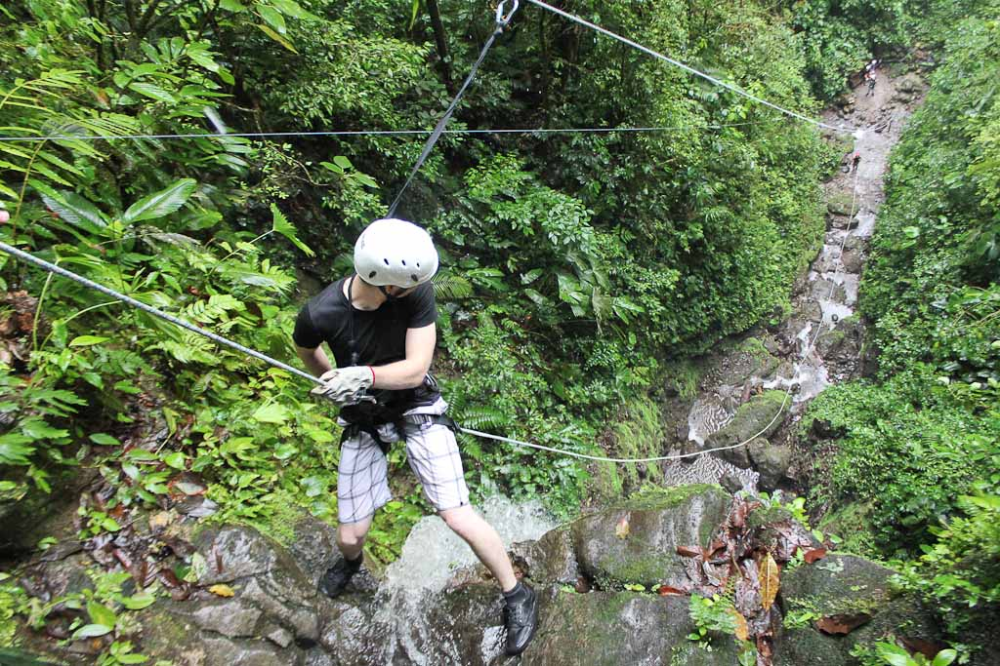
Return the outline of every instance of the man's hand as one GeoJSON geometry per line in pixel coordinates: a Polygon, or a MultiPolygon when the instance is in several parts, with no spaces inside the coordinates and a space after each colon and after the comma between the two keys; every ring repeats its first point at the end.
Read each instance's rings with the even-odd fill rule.
{"type": "Polygon", "coordinates": [[[5,223],[9,221],[10,217],[9,213],[5,210],[0,209],[0,223],[5,223]]]}
{"type": "Polygon", "coordinates": [[[331,369],[319,378],[324,382],[324,386],[318,386],[310,391],[314,395],[329,399],[340,404],[356,402],[363,391],[372,387],[374,380],[374,372],[370,366],[351,366],[353,367],[331,369]]]}

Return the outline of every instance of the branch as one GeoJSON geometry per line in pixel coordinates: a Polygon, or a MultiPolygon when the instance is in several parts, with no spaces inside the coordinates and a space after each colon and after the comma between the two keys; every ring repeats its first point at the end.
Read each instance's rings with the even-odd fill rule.
{"type": "Polygon", "coordinates": [[[141,40],[146,34],[150,28],[150,24],[155,14],[157,8],[162,4],[162,0],[153,0],[140,19],[136,37],[141,40]]]}

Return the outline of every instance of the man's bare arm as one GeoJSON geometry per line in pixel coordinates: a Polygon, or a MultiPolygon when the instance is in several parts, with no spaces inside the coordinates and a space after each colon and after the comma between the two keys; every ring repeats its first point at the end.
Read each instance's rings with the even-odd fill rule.
{"type": "Polygon", "coordinates": [[[296,351],[299,357],[303,362],[309,372],[318,377],[319,377],[333,368],[324,350],[320,347],[312,349],[296,346],[296,351]]]}
{"type": "Polygon", "coordinates": [[[424,327],[408,329],[406,335],[404,360],[372,368],[374,375],[374,387],[382,389],[403,389],[414,388],[420,385],[430,368],[436,343],[436,325],[432,324],[424,327]]]}

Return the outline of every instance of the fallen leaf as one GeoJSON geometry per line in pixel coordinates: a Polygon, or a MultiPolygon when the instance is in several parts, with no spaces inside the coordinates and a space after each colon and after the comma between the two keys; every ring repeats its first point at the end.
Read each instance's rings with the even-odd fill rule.
{"type": "Polygon", "coordinates": [[[657,591],[660,596],[682,595],[687,595],[687,592],[677,588],[666,585],[661,585],[657,591]]]}
{"type": "Polygon", "coordinates": [[[762,606],[765,611],[769,611],[774,602],[780,586],[779,569],[777,564],[771,554],[767,553],[764,559],[761,560],[759,567],[759,576],[762,601],[762,606]]]}
{"type": "Polygon", "coordinates": [[[827,548],[816,548],[807,551],[804,555],[804,560],[807,564],[811,564],[823,558],[827,555],[827,548]]]}
{"type": "Polygon", "coordinates": [[[736,624],[735,630],[735,634],[738,639],[742,641],[748,640],[749,633],[747,620],[740,612],[735,609],[731,609],[730,612],[734,619],[736,624]]]}
{"type": "Polygon", "coordinates": [[[911,653],[918,652],[929,659],[932,659],[944,648],[930,641],[918,638],[899,637],[899,640],[911,653]]]}
{"type": "Polygon", "coordinates": [[[827,634],[836,635],[846,635],[858,627],[870,621],[872,616],[866,613],[859,613],[857,614],[841,614],[824,617],[816,621],[816,625],[819,630],[827,634]]]}
{"type": "Polygon", "coordinates": [[[700,548],[696,548],[684,546],[678,546],[676,549],[677,554],[681,555],[683,557],[688,557],[693,558],[702,556],[702,551],[700,548]]]}
{"type": "Polygon", "coordinates": [[[629,535],[630,529],[628,515],[624,515],[618,522],[615,529],[615,534],[617,538],[624,540],[629,535]]]}
{"type": "Polygon", "coordinates": [[[209,592],[218,596],[227,598],[232,597],[236,594],[230,586],[223,584],[218,584],[210,587],[208,589],[209,592]]]}

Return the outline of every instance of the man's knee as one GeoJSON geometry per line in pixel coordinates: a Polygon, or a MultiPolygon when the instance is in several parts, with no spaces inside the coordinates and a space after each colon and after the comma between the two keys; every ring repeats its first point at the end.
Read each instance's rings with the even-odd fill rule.
{"type": "Polygon", "coordinates": [[[341,524],[338,528],[338,540],[341,545],[351,548],[355,547],[359,547],[363,545],[368,531],[368,525],[364,523],[356,523],[352,524],[341,524]]]}
{"type": "Polygon", "coordinates": [[[472,530],[478,520],[477,515],[469,505],[460,507],[439,512],[439,514],[451,530],[463,537],[472,530]]]}

